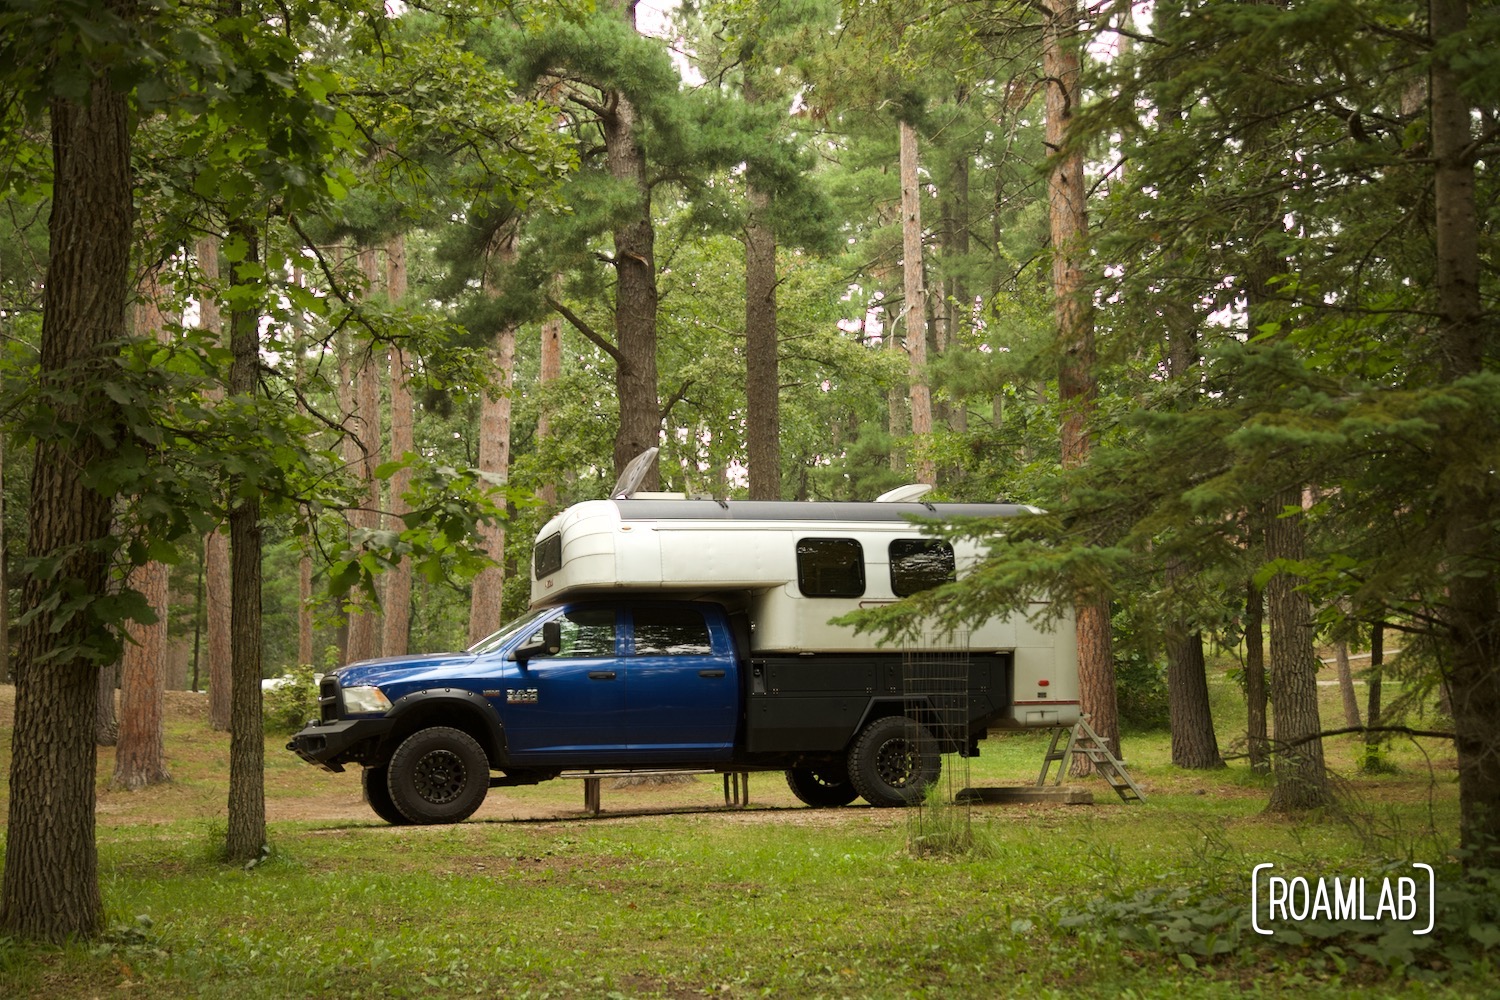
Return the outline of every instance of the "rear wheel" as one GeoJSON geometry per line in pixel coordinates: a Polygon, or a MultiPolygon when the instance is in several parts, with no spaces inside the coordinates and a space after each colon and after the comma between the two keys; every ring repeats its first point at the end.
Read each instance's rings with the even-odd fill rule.
{"type": "Polygon", "coordinates": [[[379,818],[393,825],[408,825],[412,823],[396,806],[391,796],[388,785],[388,766],[364,767],[362,775],[362,784],[365,800],[379,818]]]}
{"type": "Polygon", "coordinates": [[[815,807],[835,807],[847,805],[860,795],[850,780],[846,768],[834,765],[824,765],[816,767],[794,767],[785,771],[788,784],[795,796],[807,805],[815,807]]]}
{"type": "Polygon", "coordinates": [[[486,754],[477,742],[464,732],[446,727],[434,727],[417,731],[400,744],[389,763],[388,784],[391,799],[398,810],[412,823],[425,824],[457,823],[472,815],[483,802],[489,788],[489,764],[486,754]]]}
{"type": "Polygon", "coordinates": [[[937,780],[942,764],[935,744],[927,730],[915,721],[899,716],[890,716],[874,720],[859,735],[849,753],[849,776],[857,792],[872,805],[886,807],[914,804],[920,801],[926,787],[937,780]]]}

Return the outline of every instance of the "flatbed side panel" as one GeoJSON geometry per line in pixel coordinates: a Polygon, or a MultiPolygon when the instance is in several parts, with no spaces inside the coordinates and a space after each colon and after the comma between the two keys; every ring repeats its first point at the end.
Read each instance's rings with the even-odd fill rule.
{"type": "MultiPolygon", "coordinates": [[[[748,753],[829,753],[844,750],[870,712],[874,702],[881,713],[889,708],[899,712],[905,696],[901,654],[827,654],[806,656],[752,658],[749,672],[744,747],[748,753]]],[[[972,653],[970,664],[969,714],[971,731],[977,735],[1009,710],[1010,653],[972,653]]]]}

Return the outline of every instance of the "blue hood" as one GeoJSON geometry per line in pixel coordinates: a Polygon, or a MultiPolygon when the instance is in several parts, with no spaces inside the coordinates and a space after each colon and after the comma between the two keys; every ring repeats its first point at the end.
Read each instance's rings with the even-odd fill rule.
{"type": "Polygon", "coordinates": [[[473,664],[478,658],[475,654],[464,652],[391,657],[360,661],[341,668],[335,672],[342,687],[371,686],[384,687],[398,682],[403,686],[430,678],[453,677],[456,672],[473,664]]]}

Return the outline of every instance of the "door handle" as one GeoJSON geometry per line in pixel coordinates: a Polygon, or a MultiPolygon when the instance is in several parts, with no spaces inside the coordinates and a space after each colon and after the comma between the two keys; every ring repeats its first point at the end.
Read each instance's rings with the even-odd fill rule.
{"type": "Polygon", "coordinates": [[[590,680],[612,680],[616,679],[616,671],[589,671],[587,675],[590,680]]]}
{"type": "Polygon", "coordinates": [[[702,678],[720,678],[724,677],[726,672],[722,669],[710,670],[699,670],[699,676],[702,678]]]}

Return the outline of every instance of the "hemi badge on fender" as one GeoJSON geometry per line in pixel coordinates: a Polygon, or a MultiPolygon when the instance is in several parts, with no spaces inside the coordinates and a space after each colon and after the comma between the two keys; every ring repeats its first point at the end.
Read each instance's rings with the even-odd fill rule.
{"type": "Polygon", "coordinates": [[[483,696],[487,698],[494,697],[498,697],[501,693],[501,689],[487,689],[482,692],[483,696]]]}

